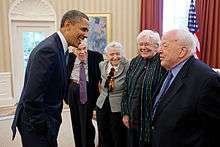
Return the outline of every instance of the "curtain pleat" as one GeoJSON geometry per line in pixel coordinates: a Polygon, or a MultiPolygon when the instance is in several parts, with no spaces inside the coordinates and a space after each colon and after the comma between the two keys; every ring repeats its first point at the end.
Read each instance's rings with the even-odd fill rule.
{"type": "Polygon", "coordinates": [[[219,27],[220,23],[220,9],[219,11],[220,4],[219,0],[196,0],[196,7],[198,16],[199,26],[200,45],[202,50],[201,55],[201,60],[202,60],[210,66],[214,68],[220,68],[220,31],[219,27]]]}
{"type": "Polygon", "coordinates": [[[160,33],[160,35],[162,34],[163,20],[163,0],[141,0],[141,14],[140,31],[144,30],[145,29],[150,29],[156,31],[160,33]]]}

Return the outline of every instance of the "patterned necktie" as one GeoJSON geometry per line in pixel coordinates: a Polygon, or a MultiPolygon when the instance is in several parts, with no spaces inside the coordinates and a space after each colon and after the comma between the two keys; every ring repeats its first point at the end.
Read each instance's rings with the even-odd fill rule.
{"type": "Polygon", "coordinates": [[[80,100],[81,104],[85,104],[87,101],[87,92],[86,77],[84,64],[86,63],[81,62],[80,65],[80,75],[79,79],[80,91],[80,100]]]}
{"type": "Polygon", "coordinates": [[[159,93],[156,98],[155,101],[153,108],[153,112],[152,116],[154,116],[156,110],[159,104],[160,100],[161,97],[165,94],[168,89],[170,85],[170,83],[173,77],[173,75],[171,71],[169,71],[167,76],[161,88],[159,93]]]}
{"type": "Polygon", "coordinates": [[[115,71],[114,67],[112,67],[109,74],[110,78],[109,83],[109,92],[112,92],[114,88],[114,79],[113,79],[115,71]]]}
{"type": "Polygon", "coordinates": [[[112,92],[114,88],[114,78],[113,80],[115,69],[112,67],[110,70],[109,74],[106,80],[104,87],[108,89],[108,92],[112,92]]]}

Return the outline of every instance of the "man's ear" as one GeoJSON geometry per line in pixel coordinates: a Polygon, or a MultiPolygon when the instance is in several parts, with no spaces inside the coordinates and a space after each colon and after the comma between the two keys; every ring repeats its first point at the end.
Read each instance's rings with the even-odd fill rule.
{"type": "Polygon", "coordinates": [[[74,24],[69,20],[66,20],[64,23],[64,28],[68,29],[66,30],[70,29],[70,26],[74,24]]]}
{"type": "Polygon", "coordinates": [[[181,58],[185,57],[188,53],[188,49],[186,47],[182,47],[182,49],[179,56],[181,58]]]}

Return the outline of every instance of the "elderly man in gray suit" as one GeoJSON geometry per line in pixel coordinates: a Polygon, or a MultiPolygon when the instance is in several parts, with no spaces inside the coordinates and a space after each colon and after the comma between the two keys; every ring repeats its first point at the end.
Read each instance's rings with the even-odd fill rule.
{"type": "Polygon", "coordinates": [[[121,147],[125,146],[126,140],[126,127],[122,124],[121,107],[121,101],[122,93],[124,86],[125,77],[129,66],[129,62],[123,56],[123,49],[122,45],[118,42],[113,42],[109,43],[105,49],[106,53],[107,60],[100,62],[99,67],[100,67],[101,75],[102,80],[100,86],[100,95],[96,103],[97,107],[97,122],[99,134],[99,147],[121,147]]]}

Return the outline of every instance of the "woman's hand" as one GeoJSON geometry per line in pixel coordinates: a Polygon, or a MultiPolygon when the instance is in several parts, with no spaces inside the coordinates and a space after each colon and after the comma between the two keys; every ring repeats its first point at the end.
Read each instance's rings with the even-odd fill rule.
{"type": "Polygon", "coordinates": [[[122,120],[124,125],[128,128],[129,128],[129,116],[128,115],[124,115],[122,120]]]}

